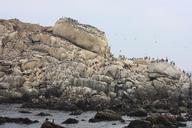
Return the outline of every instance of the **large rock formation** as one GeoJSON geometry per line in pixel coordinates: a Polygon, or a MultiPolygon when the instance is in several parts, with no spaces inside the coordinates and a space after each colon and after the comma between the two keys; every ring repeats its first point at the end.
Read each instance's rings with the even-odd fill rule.
{"type": "Polygon", "coordinates": [[[167,108],[188,107],[191,93],[190,81],[189,77],[174,65],[172,65],[165,61],[161,62],[148,59],[128,59],[123,57],[119,58],[114,58],[110,52],[111,51],[106,52],[107,46],[107,42],[103,33],[93,27],[79,24],[75,21],[68,19],[62,19],[58,21],[54,27],[44,27],[34,24],[24,23],[16,19],[10,20],[0,20],[0,102],[21,102],[26,103],[25,106],[34,107],[46,107],[56,109],[63,109],[67,110],[82,109],[86,110],[91,109],[102,109],[106,108],[116,110],[122,110],[127,109],[132,105],[141,105],[167,108]]]}
{"type": "Polygon", "coordinates": [[[150,71],[149,76],[149,77],[153,78],[162,77],[169,77],[175,79],[180,79],[181,75],[181,71],[180,71],[173,66],[167,63],[160,62],[158,63],[153,63],[148,66],[149,68],[149,73],[150,71]]]}
{"type": "Polygon", "coordinates": [[[72,42],[76,45],[78,45],[78,46],[96,53],[101,54],[105,54],[106,50],[107,50],[108,44],[105,34],[105,33],[92,26],[78,23],[78,21],[69,18],[65,18],[57,21],[53,29],[53,34],[60,36],[72,42]]]}

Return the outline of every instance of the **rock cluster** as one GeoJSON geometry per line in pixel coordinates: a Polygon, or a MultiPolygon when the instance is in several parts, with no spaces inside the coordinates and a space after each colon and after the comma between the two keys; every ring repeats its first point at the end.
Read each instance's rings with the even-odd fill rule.
{"type": "Polygon", "coordinates": [[[108,49],[106,40],[104,33],[95,28],[88,25],[82,25],[71,19],[61,19],[57,21],[54,27],[45,27],[34,24],[24,23],[16,19],[10,20],[0,20],[0,103],[9,102],[22,102],[27,107],[37,107],[54,109],[73,110],[97,110],[110,109],[118,111],[124,110],[126,111],[131,107],[139,105],[144,108],[153,108],[153,110],[163,109],[188,108],[190,104],[191,93],[190,78],[183,73],[176,65],[172,65],[165,62],[154,62],[150,60],[140,59],[114,58],[108,49]]]}
{"type": "Polygon", "coordinates": [[[29,124],[38,123],[38,121],[37,120],[33,121],[28,118],[16,118],[4,117],[0,117],[0,125],[4,124],[5,123],[11,123],[24,124],[29,124]]]}
{"type": "Polygon", "coordinates": [[[174,116],[168,115],[153,115],[146,118],[147,119],[139,120],[135,120],[131,121],[129,125],[123,128],[173,128],[186,127],[186,125],[183,121],[182,119],[182,121],[178,120],[178,118],[174,116]]]}

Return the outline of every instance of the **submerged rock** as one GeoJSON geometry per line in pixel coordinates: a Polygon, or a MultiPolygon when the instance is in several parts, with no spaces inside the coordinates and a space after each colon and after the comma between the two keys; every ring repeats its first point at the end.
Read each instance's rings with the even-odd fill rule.
{"type": "Polygon", "coordinates": [[[78,120],[71,118],[69,118],[62,123],[63,124],[74,124],[80,122],[78,120]]]}
{"type": "Polygon", "coordinates": [[[0,124],[8,123],[12,123],[23,124],[30,124],[37,123],[40,122],[36,120],[34,121],[33,121],[28,118],[16,118],[4,117],[0,117],[0,124]]]}
{"type": "Polygon", "coordinates": [[[48,113],[41,112],[37,114],[35,115],[37,116],[52,116],[52,115],[48,113]]]}
{"type": "Polygon", "coordinates": [[[28,114],[32,113],[32,112],[24,110],[20,110],[22,111],[19,111],[19,113],[28,114]]]}

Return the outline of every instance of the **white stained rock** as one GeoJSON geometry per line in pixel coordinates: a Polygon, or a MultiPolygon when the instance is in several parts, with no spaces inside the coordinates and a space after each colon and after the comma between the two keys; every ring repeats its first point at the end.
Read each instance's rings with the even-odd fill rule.
{"type": "Polygon", "coordinates": [[[93,90],[91,88],[85,87],[72,87],[72,88],[74,92],[74,93],[82,95],[89,95],[93,94],[93,90]]]}
{"type": "Polygon", "coordinates": [[[75,78],[72,83],[72,85],[77,86],[84,87],[88,87],[94,90],[101,91],[114,91],[114,87],[108,85],[107,83],[103,82],[90,79],[84,78],[75,78]]]}
{"type": "Polygon", "coordinates": [[[110,84],[113,80],[112,78],[104,75],[94,75],[91,77],[95,80],[105,82],[110,84]]]}
{"type": "Polygon", "coordinates": [[[109,92],[109,96],[112,98],[114,98],[118,95],[117,94],[113,92],[109,92]]]}
{"type": "Polygon", "coordinates": [[[106,53],[108,45],[108,43],[104,32],[101,31],[96,28],[89,25],[80,24],[75,20],[73,20],[69,18],[65,18],[57,21],[53,29],[53,34],[64,38],[70,41],[76,45],[80,47],[88,50],[102,55],[106,53]]]}
{"type": "Polygon", "coordinates": [[[149,72],[149,77],[152,78],[163,77],[163,76],[172,78],[177,79],[179,79],[181,75],[181,72],[177,69],[174,66],[167,63],[160,62],[158,63],[152,63],[148,66],[149,72]]]}

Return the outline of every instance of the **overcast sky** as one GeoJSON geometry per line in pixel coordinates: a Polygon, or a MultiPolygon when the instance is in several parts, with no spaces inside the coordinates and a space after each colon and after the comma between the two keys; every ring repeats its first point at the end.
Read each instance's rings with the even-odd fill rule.
{"type": "Polygon", "coordinates": [[[42,25],[54,25],[55,21],[61,17],[71,17],[76,19],[83,23],[90,24],[97,27],[106,32],[108,40],[114,54],[123,54],[129,57],[140,57],[149,56],[157,58],[163,58],[167,57],[171,60],[175,61],[177,65],[186,70],[192,71],[192,0],[0,0],[1,5],[0,10],[0,18],[3,19],[17,18],[23,21],[28,22],[38,23],[42,25]]]}

